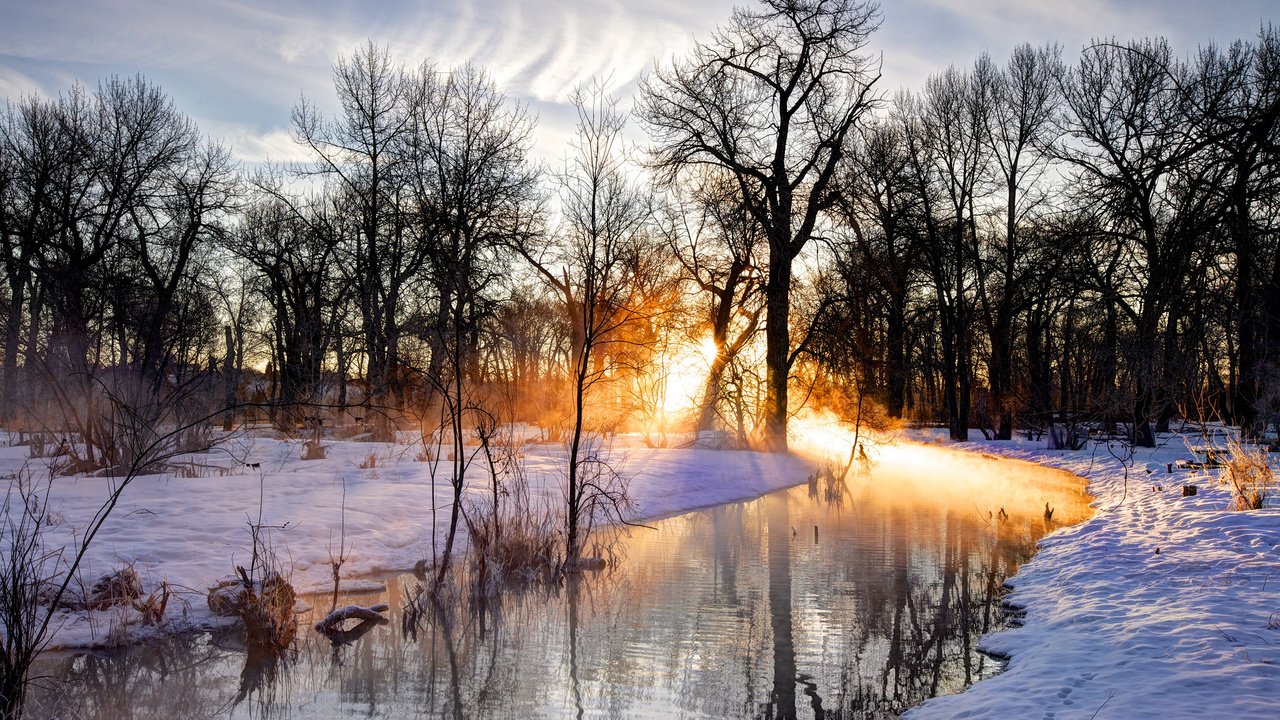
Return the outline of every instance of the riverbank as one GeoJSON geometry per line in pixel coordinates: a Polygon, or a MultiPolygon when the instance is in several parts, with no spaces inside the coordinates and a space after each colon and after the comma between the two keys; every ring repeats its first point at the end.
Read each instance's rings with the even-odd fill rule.
{"type": "MultiPolygon", "coordinates": [[[[1242,513],[1230,510],[1231,494],[1217,483],[1216,470],[1167,472],[1167,464],[1193,457],[1181,437],[1164,437],[1158,450],[1141,450],[1125,464],[1097,445],[1077,452],[1047,450],[1042,442],[975,442],[953,445],[932,432],[911,432],[906,437],[936,448],[999,455],[1064,469],[1087,479],[1097,512],[1094,517],[1043,539],[1040,552],[1011,580],[1010,602],[1024,610],[1023,626],[984,637],[982,649],[1009,658],[1007,671],[958,695],[936,698],[908,714],[909,718],[994,717],[1271,717],[1280,691],[1280,562],[1280,507],[1242,513]],[[1181,486],[1197,484],[1198,495],[1183,498],[1181,486]]],[[[177,594],[161,624],[145,625],[133,609],[63,614],[56,627],[53,648],[132,643],[158,635],[221,625],[205,605],[205,588],[247,558],[250,521],[282,528],[272,532],[277,551],[294,565],[294,583],[304,592],[329,588],[329,548],[345,536],[351,551],[342,575],[357,578],[408,567],[431,554],[433,500],[437,542],[444,531],[451,489],[442,477],[433,483],[429,464],[417,461],[418,446],[328,441],[326,460],[302,461],[302,441],[240,438],[225,456],[200,456],[208,470],[201,477],[145,476],[135,480],[93,546],[84,576],[87,581],[126,563],[138,570],[148,593],[166,580],[177,594]]],[[[619,437],[611,451],[630,481],[638,519],[651,519],[749,498],[803,482],[819,461],[847,453],[851,438],[831,424],[798,424],[800,456],[700,449],[652,449],[633,437],[619,437]]],[[[104,497],[109,480],[67,476],[54,480],[54,507],[62,520],[50,540],[67,544],[104,497]]],[[[559,503],[563,450],[557,445],[530,444],[522,450],[532,493],[543,502],[559,503]]],[[[892,466],[918,465],[916,475],[937,479],[927,493],[968,493],[973,489],[945,474],[918,445],[908,443],[871,451],[892,466]]],[[[12,474],[27,461],[27,447],[0,448],[0,475],[12,474]]],[[[982,482],[1005,482],[1004,493],[1018,492],[1016,473],[982,482]]],[[[358,590],[361,583],[347,581],[344,590],[358,590]]],[[[485,492],[481,482],[468,492],[485,492]]]]}
{"type": "MultiPolygon", "coordinates": [[[[207,609],[206,590],[250,558],[250,522],[266,527],[274,550],[292,571],[292,582],[300,593],[322,592],[332,587],[330,552],[345,545],[347,558],[342,567],[343,589],[360,590],[362,578],[410,568],[444,544],[452,495],[445,462],[435,466],[419,460],[422,445],[325,440],[326,458],[303,461],[303,441],[243,436],[225,442],[217,452],[189,457],[195,478],[168,473],[135,477],[93,543],[80,574],[85,583],[127,565],[140,575],[145,594],[167,583],[174,593],[161,623],[144,624],[142,614],[124,605],[100,611],[65,611],[55,620],[50,649],[129,644],[161,635],[226,625],[207,609]]],[[[639,437],[619,436],[607,450],[611,465],[629,479],[635,519],[644,521],[753,497],[804,482],[815,465],[802,457],[743,451],[646,447],[639,437]]],[[[69,548],[108,495],[112,479],[71,475],[53,478],[51,508],[59,522],[49,532],[47,546],[69,548]]],[[[523,444],[520,455],[532,503],[560,507],[565,456],[562,444],[523,444]]],[[[25,466],[36,481],[48,476],[47,459],[30,459],[28,446],[0,447],[0,477],[12,477],[25,466]]],[[[487,477],[477,461],[464,497],[483,500],[488,494],[487,477]]],[[[466,551],[466,528],[461,526],[456,552],[466,551]]]]}
{"type": "MultiPolygon", "coordinates": [[[[1007,583],[1014,589],[1006,600],[1025,614],[1019,626],[985,636],[981,649],[1008,658],[1007,670],[956,695],[935,698],[904,716],[912,720],[947,718],[1144,718],[1275,718],[1280,697],[1280,506],[1244,512],[1230,510],[1232,496],[1215,469],[1168,470],[1168,464],[1195,458],[1182,436],[1162,436],[1157,449],[1138,449],[1126,463],[1095,444],[1078,451],[1055,451],[1023,439],[1008,442],[976,441],[948,447],[1021,459],[1067,470],[1087,479],[1097,512],[1092,519],[1057,531],[1041,541],[1039,552],[1007,583]],[[1195,484],[1198,494],[1184,498],[1182,485],[1195,484]]],[[[937,432],[910,433],[911,438],[943,442],[937,432]]]]}

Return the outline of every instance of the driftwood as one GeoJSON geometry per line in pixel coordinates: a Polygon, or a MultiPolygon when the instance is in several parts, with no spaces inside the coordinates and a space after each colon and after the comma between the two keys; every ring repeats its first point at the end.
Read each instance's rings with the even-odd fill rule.
{"type": "Polygon", "coordinates": [[[335,629],[322,634],[335,646],[347,645],[353,643],[377,627],[389,623],[385,618],[377,620],[363,620],[350,629],[335,629]]]}
{"type": "Polygon", "coordinates": [[[386,618],[380,614],[389,611],[389,606],[384,603],[370,607],[363,607],[353,605],[335,609],[322,620],[315,624],[315,628],[318,632],[328,635],[342,632],[343,628],[342,624],[347,620],[354,619],[365,621],[371,621],[377,623],[386,622],[386,618]]]}

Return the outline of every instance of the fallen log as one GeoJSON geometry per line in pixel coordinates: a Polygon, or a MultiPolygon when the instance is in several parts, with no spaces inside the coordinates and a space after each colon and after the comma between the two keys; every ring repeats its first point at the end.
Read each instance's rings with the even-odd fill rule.
{"type": "Polygon", "coordinates": [[[370,607],[365,607],[353,605],[335,609],[322,620],[315,624],[315,629],[319,632],[327,635],[342,631],[342,623],[350,619],[355,619],[364,621],[385,622],[386,618],[380,614],[389,611],[389,606],[384,603],[370,607]]]}

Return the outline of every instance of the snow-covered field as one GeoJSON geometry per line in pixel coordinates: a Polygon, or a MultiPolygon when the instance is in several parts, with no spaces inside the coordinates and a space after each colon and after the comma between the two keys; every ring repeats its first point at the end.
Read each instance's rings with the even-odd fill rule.
{"type": "MultiPolygon", "coordinates": [[[[206,589],[250,560],[250,521],[282,529],[270,530],[275,552],[293,568],[292,582],[301,593],[331,588],[330,548],[338,549],[344,532],[349,553],[342,569],[344,590],[360,589],[359,579],[381,571],[406,570],[432,555],[433,494],[436,508],[435,536],[442,548],[453,494],[447,479],[448,462],[441,463],[433,484],[430,464],[415,460],[422,445],[326,441],[327,459],[302,461],[303,442],[256,437],[231,440],[221,452],[193,457],[206,467],[200,477],[182,478],[169,474],[136,477],[124,491],[119,504],[94,541],[80,576],[87,583],[128,563],[141,575],[147,593],[167,581],[181,601],[170,602],[165,630],[208,627],[219,622],[207,609],[206,589]]],[[[621,436],[609,448],[610,462],[629,478],[638,519],[652,519],[722,503],[751,498],[805,481],[813,465],[799,457],[737,451],[645,448],[638,438],[621,436]]],[[[116,608],[94,613],[65,613],[58,624],[50,647],[86,646],[141,639],[157,631],[141,625],[133,609],[116,608]]],[[[54,478],[51,507],[61,519],[50,540],[69,546],[108,496],[110,479],[78,476],[54,478]]],[[[564,450],[560,444],[527,444],[521,450],[534,502],[563,503],[564,450]]],[[[43,460],[29,460],[27,446],[0,447],[0,478],[9,477],[27,463],[35,478],[48,475],[43,460]]],[[[487,493],[484,471],[478,461],[469,472],[474,479],[468,493],[487,493]]],[[[464,525],[458,543],[466,545],[464,525]]]]}
{"type": "MultiPolygon", "coordinates": [[[[1008,670],[957,695],[937,698],[908,714],[910,718],[1191,718],[1280,717],[1280,507],[1242,513],[1230,510],[1231,495],[1212,470],[1165,472],[1166,463],[1194,458],[1181,437],[1163,438],[1161,448],[1138,451],[1127,468],[1104,448],[1052,452],[1041,441],[975,442],[952,447],[1019,458],[1066,469],[1088,479],[1098,513],[1091,519],[1043,539],[1040,552],[1012,580],[1011,602],[1025,609],[1024,625],[983,638],[983,649],[1009,657],[1008,670]],[[1197,484],[1199,494],[1183,498],[1181,486],[1197,484]]],[[[238,448],[233,471],[186,479],[163,475],[137,478],[95,543],[85,575],[87,580],[131,562],[150,590],[163,579],[179,590],[183,601],[170,605],[167,630],[212,625],[204,589],[248,558],[248,521],[257,521],[261,497],[261,523],[288,527],[273,534],[277,550],[294,564],[294,582],[301,590],[319,590],[329,585],[329,545],[337,543],[343,521],[351,555],[342,571],[347,578],[409,567],[431,553],[433,493],[438,511],[437,538],[444,532],[450,495],[443,478],[433,486],[428,464],[417,461],[415,446],[332,441],[325,460],[301,461],[302,442],[255,438],[238,448]]],[[[822,451],[848,447],[848,437],[822,438],[818,429],[799,426],[800,435],[817,441],[800,448],[805,457],[699,449],[646,449],[635,439],[620,438],[611,451],[628,475],[640,518],[654,518],[755,496],[804,481],[822,451]]],[[[106,495],[108,479],[76,477],[55,480],[54,499],[63,540],[80,528],[106,495]]],[[[53,644],[67,646],[104,643],[112,628],[126,627],[134,639],[156,631],[137,625],[130,610],[65,615],[53,644]]],[[[522,451],[532,489],[549,502],[560,502],[563,450],[557,445],[529,444],[522,451]]],[[[27,459],[27,447],[0,447],[0,477],[17,471],[27,459]]],[[[927,442],[938,440],[936,434],[921,431],[908,437],[927,442]]]]}
{"type": "Polygon", "coordinates": [[[1280,506],[1245,512],[1230,511],[1231,493],[1217,481],[1218,470],[1166,471],[1166,463],[1195,459],[1182,437],[1161,437],[1162,448],[1136,451],[1126,482],[1124,465],[1102,447],[1075,451],[1049,451],[1042,442],[972,442],[958,447],[1019,458],[1066,469],[1088,479],[1097,510],[1092,520],[1060,530],[1040,542],[1040,552],[1013,577],[1010,602],[1025,609],[1024,625],[984,637],[982,649],[1010,657],[1006,671],[957,695],[936,698],[907,714],[911,720],[942,718],[1116,718],[1280,718],[1280,506]],[[1182,484],[1198,485],[1198,495],[1182,497],[1182,484]]]}

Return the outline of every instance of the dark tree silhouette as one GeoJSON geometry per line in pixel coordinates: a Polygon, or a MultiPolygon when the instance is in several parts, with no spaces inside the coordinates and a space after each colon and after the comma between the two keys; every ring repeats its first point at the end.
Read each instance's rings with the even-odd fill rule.
{"type": "Polygon", "coordinates": [[[862,52],[879,21],[875,3],[850,0],[767,0],[757,9],[738,9],[710,41],[698,44],[688,58],[656,71],[641,88],[640,113],[655,141],[652,163],[672,182],[689,169],[700,166],[720,167],[732,177],[742,204],[762,228],[768,251],[766,294],[766,398],[763,413],[763,446],[780,452],[787,449],[788,383],[793,356],[789,322],[794,261],[815,233],[824,214],[834,206],[839,196],[832,184],[857,124],[874,102],[873,89],[879,77],[875,61],[862,52]]]}

